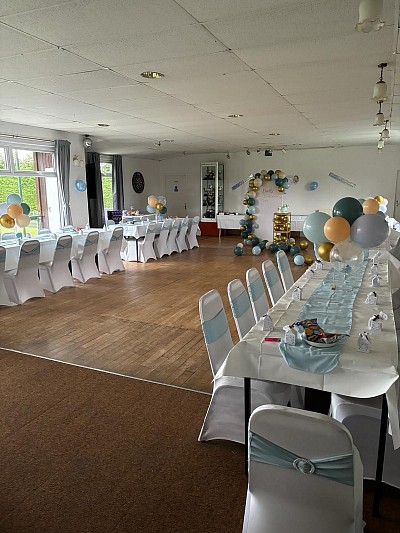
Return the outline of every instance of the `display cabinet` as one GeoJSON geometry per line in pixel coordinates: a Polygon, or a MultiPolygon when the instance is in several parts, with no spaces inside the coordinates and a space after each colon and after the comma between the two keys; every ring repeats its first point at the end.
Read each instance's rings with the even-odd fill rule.
{"type": "Polygon", "coordinates": [[[216,221],[216,215],[224,210],[224,165],[217,162],[211,162],[209,163],[201,163],[201,217],[202,221],[216,221]]]}
{"type": "Polygon", "coordinates": [[[288,243],[290,238],[291,228],[291,213],[289,212],[284,213],[280,212],[275,212],[273,219],[273,242],[277,244],[282,243],[288,243]]]}

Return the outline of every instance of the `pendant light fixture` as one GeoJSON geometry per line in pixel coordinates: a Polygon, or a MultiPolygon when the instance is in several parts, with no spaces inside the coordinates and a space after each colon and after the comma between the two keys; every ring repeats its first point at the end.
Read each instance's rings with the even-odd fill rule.
{"type": "Polygon", "coordinates": [[[385,21],[382,20],[383,16],[383,0],[361,0],[359,6],[359,21],[355,27],[356,31],[366,33],[373,31],[378,31],[385,25],[385,21]]]}
{"type": "Polygon", "coordinates": [[[382,102],[379,102],[379,111],[375,116],[375,120],[373,124],[373,126],[380,126],[384,125],[385,122],[384,115],[381,110],[382,102]]]}
{"type": "Polygon", "coordinates": [[[385,143],[383,137],[382,139],[382,134],[381,132],[380,137],[378,141],[377,146],[379,150],[383,149],[385,143]]]}
{"type": "Polygon", "coordinates": [[[390,132],[387,126],[387,125],[389,121],[387,120],[385,120],[385,127],[381,134],[383,139],[389,139],[390,137],[390,132]]]}
{"type": "Polygon", "coordinates": [[[373,93],[373,99],[377,102],[382,102],[386,100],[387,100],[387,85],[385,81],[383,79],[383,69],[387,67],[387,63],[380,63],[378,66],[381,70],[380,78],[376,83],[374,86],[373,93]]]}

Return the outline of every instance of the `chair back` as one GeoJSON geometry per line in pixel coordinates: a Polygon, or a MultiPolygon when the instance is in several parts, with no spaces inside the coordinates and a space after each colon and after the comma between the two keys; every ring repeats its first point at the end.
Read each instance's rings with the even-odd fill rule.
{"type": "Polygon", "coordinates": [[[147,226],[145,236],[144,238],[146,242],[150,242],[154,241],[154,238],[156,233],[157,223],[155,222],[149,222],[147,226]]]}
{"type": "Polygon", "coordinates": [[[266,314],[269,309],[269,306],[263,282],[261,276],[256,268],[250,268],[246,273],[246,279],[248,292],[250,299],[253,312],[256,322],[263,316],[266,314]]]}
{"type": "Polygon", "coordinates": [[[213,289],[202,296],[199,300],[199,310],[201,325],[209,358],[213,376],[215,376],[229,352],[233,348],[233,343],[225,311],[220,294],[217,290],[213,289]]]}
{"type": "Polygon", "coordinates": [[[231,306],[232,312],[239,337],[241,339],[246,335],[255,324],[255,320],[248,294],[243,284],[238,278],[229,283],[227,288],[229,301],[231,306]]]}
{"type": "Polygon", "coordinates": [[[37,240],[29,240],[31,241],[24,242],[21,247],[18,265],[18,273],[24,270],[38,269],[40,256],[40,242],[37,240]]]}
{"type": "Polygon", "coordinates": [[[4,273],[5,269],[6,255],[6,249],[2,246],[0,246],[0,277],[2,277],[4,273]]]}
{"type": "Polygon", "coordinates": [[[82,255],[82,257],[87,256],[96,255],[97,251],[98,244],[99,238],[99,232],[97,231],[92,231],[87,234],[86,238],[82,255]]]}
{"type": "Polygon", "coordinates": [[[285,252],[283,250],[279,250],[276,254],[277,263],[278,267],[281,277],[283,285],[284,291],[288,291],[290,287],[294,284],[294,279],[291,271],[289,262],[285,252]]]}
{"type": "Polygon", "coordinates": [[[326,415],[275,405],[264,405],[254,410],[249,423],[249,479],[246,508],[243,531],[257,533],[284,531],[295,531],[301,533],[313,531],[324,531],[324,533],[362,533],[362,467],[357,449],[353,445],[351,435],[344,426],[326,415]]]}
{"type": "Polygon", "coordinates": [[[192,220],[191,218],[191,223],[189,224],[189,228],[187,236],[189,247],[191,249],[195,247],[198,247],[197,234],[200,218],[199,216],[195,216],[192,220]]]}
{"type": "Polygon", "coordinates": [[[283,296],[284,292],[282,284],[277,271],[274,265],[271,260],[267,260],[262,263],[262,270],[267,287],[270,298],[273,305],[283,296]]]}
{"type": "Polygon", "coordinates": [[[15,233],[4,233],[1,238],[3,239],[1,240],[16,240],[16,236],[15,233]]]}
{"type": "Polygon", "coordinates": [[[53,261],[53,265],[56,263],[68,263],[71,257],[72,239],[72,235],[63,235],[58,238],[54,255],[53,261]]]}

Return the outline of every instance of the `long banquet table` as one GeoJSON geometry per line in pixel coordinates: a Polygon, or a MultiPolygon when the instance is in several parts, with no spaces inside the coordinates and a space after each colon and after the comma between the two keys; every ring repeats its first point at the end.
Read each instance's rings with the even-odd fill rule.
{"type": "MultiPolygon", "coordinates": [[[[293,369],[288,366],[279,351],[278,342],[263,342],[264,337],[283,337],[282,327],[295,322],[305,302],[327,275],[328,270],[317,270],[311,280],[307,280],[305,274],[294,284],[303,288],[302,301],[292,300],[292,288],[281,298],[269,312],[275,328],[271,333],[262,330],[262,320],[258,322],[242,340],[232,348],[216,377],[233,376],[245,378],[245,407],[246,419],[245,430],[247,436],[248,420],[251,411],[250,400],[250,380],[254,379],[275,381],[360,398],[383,396],[383,401],[381,426],[386,437],[387,413],[388,411],[394,448],[400,448],[400,438],[398,404],[398,351],[396,329],[392,307],[391,288],[389,280],[387,252],[383,252],[378,272],[382,279],[380,287],[371,287],[370,261],[365,271],[360,288],[353,304],[352,323],[349,337],[342,348],[336,368],[327,373],[319,374],[293,369]],[[381,311],[387,314],[389,320],[383,321],[383,332],[369,332],[373,343],[369,354],[358,351],[357,342],[359,333],[367,330],[368,317],[381,311]],[[374,289],[378,295],[378,305],[369,305],[364,303],[368,293],[374,289]]],[[[378,473],[379,468],[383,468],[384,443],[380,443],[378,456],[377,483],[379,486],[382,472],[378,473]]],[[[379,502],[379,491],[376,495],[376,509],[379,502]]],[[[339,288],[334,297],[341,298],[339,288]]],[[[370,256],[375,252],[370,251],[370,256]]]]}

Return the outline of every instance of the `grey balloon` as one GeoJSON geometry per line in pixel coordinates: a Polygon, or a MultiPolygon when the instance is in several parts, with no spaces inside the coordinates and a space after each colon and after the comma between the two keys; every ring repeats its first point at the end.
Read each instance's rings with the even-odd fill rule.
{"type": "Polygon", "coordinates": [[[376,214],[367,214],[360,217],[354,221],[351,227],[351,240],[359,245],[363,248],[372,248],[379,245],[388,237],[389,229],[387,222],[380,216],[376,214]]]}

